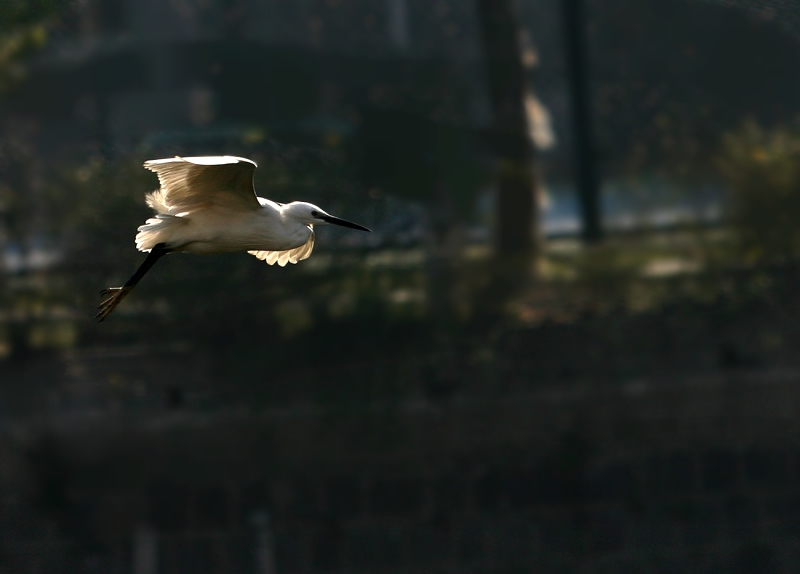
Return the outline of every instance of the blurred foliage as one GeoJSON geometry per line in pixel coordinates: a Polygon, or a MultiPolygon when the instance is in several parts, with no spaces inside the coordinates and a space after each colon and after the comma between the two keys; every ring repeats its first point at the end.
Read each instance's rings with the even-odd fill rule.
{"type": "Polygon", "coordinates": [[[370,109],[365,112],[358,136],[354,140],[350,153],[359,177],[368,186],[383,189],[396,196],[424,202],[429,209],[452,209],[461,218],[466,219],[473,214],[477,196],[491,180],[490,168],[479,152],[485,144],[479,131],[460,126],[434,121],[423,116],[392,109],[370,109]]]}
{"type": "MultiPolygon", "coordinates": [[[[7,92],[24,80],[32,56],[46,44],[49,32],[69,5],[68,0],[0,0],[0,93],[7,92]]],[[[37,218],[33,216],[34,206],[28,193],[35,167],[34,154],[30,144],[25,138],[11,133],[6,123],[4,132],[0,138],[0,161],[3,165],[3,179],[0,183],[0,253],[6,254],[6,243],[17,242],[20,247],[25,243],[37,218]]],[[[30,317],[38,315],[53,302],[54,286],[43,281],[35,275],[22,280],[10,281],[6,274],[0,274],[0,309],[5,312],[4,341],[0,342],[0,357],[14,352],[18,355],[35,346],[46,346],[49,341],[74,341],[74,331],[68,327],[64,330],[57,326],[52,337],[34,329],[27,329],[26,324],[30,317]]]]}
{"type": "Polygon", "coordinates": [[[604,174],[634,173],[644,170],[658,170],[671,176],[712,176],[713,156],[721,131],[736,127],[746,113],[771,122],[780,121],[794,113],[800,92],[800,82],[796,73],[797,38],[783,32],[776,24],[788,24],[792,19],[776,16],[783,10],[791,11],[791,3],[771,3],[778,12],[771,18],[763,18],[740,6],[764,3],[746,2],[699,2],[695,0],[646,1],[636,0],[599,0],[587,4],[593,41],[592,75],[595,80],[597,139],[604,161],[604,174]]]}
{"type": "Polygon", "coordinates": [[[768,129],[751,120],[738,129],[724,135],[717,163],[721,173],[727,181],[732,195],[728,216],[734,232],[737,251],[742,263],[751,264],[782,261],[800,256],[800,124],[783,125],[768,129]]]}
{"type": "Polygon", "coordinates": [[[595,308],[612,307],[623,303],[630,290],[630,285],[640,275],[647,257],[643,253],[622,248],[618,245],[606,244],[605,245],[591,246],[581,251],[574,262],[576,271],[575,287],[578,292],[583,294],[582,298],[595,308]]]}
{"type": "Polygon", "coordinates": [[[26,64],[32,53],[44,46],[47,40],[49,30],[70,3],[66,0],[0,0],[0,92],[8,90],[24,79],[27,71],[26,64]]]}
{"type": "MultiPolygon", "coordinates": [[[[331,250],[336,230],[319,242],[312,260],[284,269],[268,267],[245,254],[216,257],[181,255],[166,257],[101,328],[90,323],[99,288],[122,283],[145,257],[133,249],[133,234],[148,214],[142,195],[155,186],[155,177],[140,166],[143,159],[176,152],[181,140],[144,145],[126,158],[93,156],[77,145],[70,161],[43,159],[26,136],[0,138],[0,215],[4,241],[24,242],[33,231],[46,234],[62,253],[60,268],[0,278],[0,310],[18,316],[26,331],[9,338],[39,346],[148,342],[155,346],[213,349],[230,371],[250,372],[241,350],[272,348],[273,365],[308,360],[309,349],[328,362],[378,350],[381,337],[390,331],[417,328],[415,345],[429,345],[437,329],[457,339],[497,308],[519,318],[531,310],[568,309],[570,314],[651,308],[679,296],[713,297],[716,277],[700,278],[714,260],[723,265],[796,256],[800,245],[795,202],[796,130],[767,130],[750,124],[726,137],[718,162],[735,195],[733,235],[696,230],[665,242],[651,233],[563,253],[551,245],[546,251],[541,285],[526,285],[531,305],[501,305],[487,284],[498,268],[487,253],[465,253],[472,249],[440,232],[442,244],[456,243],[451,260],[431,258],[431,245],[331,250]],[[51,314],[50,327],[24,323],[51,314]]],[[[269,101],[233,63],[251,65],[245,54],[230,51],[237,57],[214,54],[219,94],[252,129],[240,142],[225,142],[224,152],[251,157],[259,163],[256,186],[277,201],[310,200],[357,221],[390,220],[389,196],[425,204],[426,231],[470,220],[476,199],[494,176],[486,154],[487,134],[470,127],[474,61],[404,64],[402,74],[384,62],[336,70],[338,104],[325,113],[350,118],[358,137],[346,140],[334,129],[322,139],[328,151],[276,143],[267,113],[303,117],[313,111],[305,98],[315,93],[316,60],[288,60],[292,55],[255,52],[260,65],[274,56],[287,77],[261,72],[283,96],[269,101]],[[258,94],[250,100],[237,99],[239,94],[258,94]]],[[[779,80],[781,89],[769,91],[790,102],[799,89],[782,71],[795,63],[783,37],[762,26],[756,30],[763,42],[739,42],[738,34],[751,24],[737,13],[682,0],[669,3],[607,0],[597,3],[592,25],[599,56],[595,61],[598,136],[609,171],[635,175],[644,202],[655,192],[642,173],[694,180],[709,170],[709,157],[720,126],[732,125],[751,104],[741,86],[742,68],[753,86],[779,80]],[[719,36],[723,19],[737,39],[721,45],[719,36]],[[716,47],[735,45],[737,54],[716,47]]],[[[72,3],[63,0],[0,0],[0,91],[13,87],[72,3]]],[[[186,61],[203,61],[191,43],[186,61]]],[[[557,86],[558,79],[537,77],[537,84],[557,86]]],[[[319,146],[318,135],[308,135],[304,145],[319,146]]],[[[386,345],[384,338],[381,353],[401,352],[386,345]]]]}

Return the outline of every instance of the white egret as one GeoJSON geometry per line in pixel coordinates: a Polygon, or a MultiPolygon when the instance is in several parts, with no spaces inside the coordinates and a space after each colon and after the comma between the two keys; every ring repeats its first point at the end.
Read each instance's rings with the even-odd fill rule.
{"type": "Polygon", "coordinates": [[[161,257],[172,252],[189,252],[205,254],[246,251],[271,265],[276,263],[281,266],[309,258],[314,246],[314,225],[333,224],[370,232],[366,227],[330,215],[315,205],[304,202],[281,204],[256,196],[253,181],[256,164],[251,160],[233,156],[177,157],[146,161],[143,166],[157,174],[161,188],[146,196],[147,204],[157,213],[138,228],[135,240],[138,249],[149,255],[125,285],[102,290],[101,295],[107,298],[100,304],[96,319],[104,320],[161,257]]]}

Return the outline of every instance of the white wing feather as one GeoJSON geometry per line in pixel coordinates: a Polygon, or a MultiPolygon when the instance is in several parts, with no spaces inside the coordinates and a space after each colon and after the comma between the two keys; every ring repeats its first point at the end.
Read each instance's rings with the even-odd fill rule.
{"type": "Polygon", "coordinates": [[[146,161],[143,167],[157,174],[160,184],[160,189],[146,196],[148,205],[159,213],[175,215],[182,214],[214,206],[240,211],[250,211],[258,209],[260,205],[254,191],[253,176],[257,165],[250,160],[233,156],[177,157],[146,161]]]}
{"type": "Polygon", "coordinates": [[[314,233],[312,228],[311,236],[305,244],[289,250],[279,251],[249,251],[247,252],[271,265],[277,264],[283,267],[290,263],[294,264],[308,258],[311,254],[313,250],[315,239],[314,233]]]}

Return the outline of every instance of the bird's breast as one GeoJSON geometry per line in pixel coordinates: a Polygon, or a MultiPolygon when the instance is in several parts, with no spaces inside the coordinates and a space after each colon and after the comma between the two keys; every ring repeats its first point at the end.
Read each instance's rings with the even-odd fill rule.
{"type": "Polygon", "coordinates": [[[257,212],[250,214],[237,213],[233,218],[222,213],[206,214],[192,214],[190,223],[182,250],[199,253],[218,253],[255,250],[282,251],[295,248],[305,244],[310,238],[312,231],[307,225],[294,222],[286,222],[269,214],[257,212]]]}

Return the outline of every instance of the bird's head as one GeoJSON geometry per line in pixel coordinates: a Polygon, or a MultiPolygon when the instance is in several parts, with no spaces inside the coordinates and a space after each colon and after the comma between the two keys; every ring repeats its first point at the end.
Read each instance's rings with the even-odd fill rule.
{"type": "Polygon", "coordinates": [[[302,223],[315,225],[332,224],[365,231],[372,231],[363,226],[332,216],[317,206],[306,202],[293,202],[282,206],[282,212],[285,217],[291,218],[302,223]]]}

